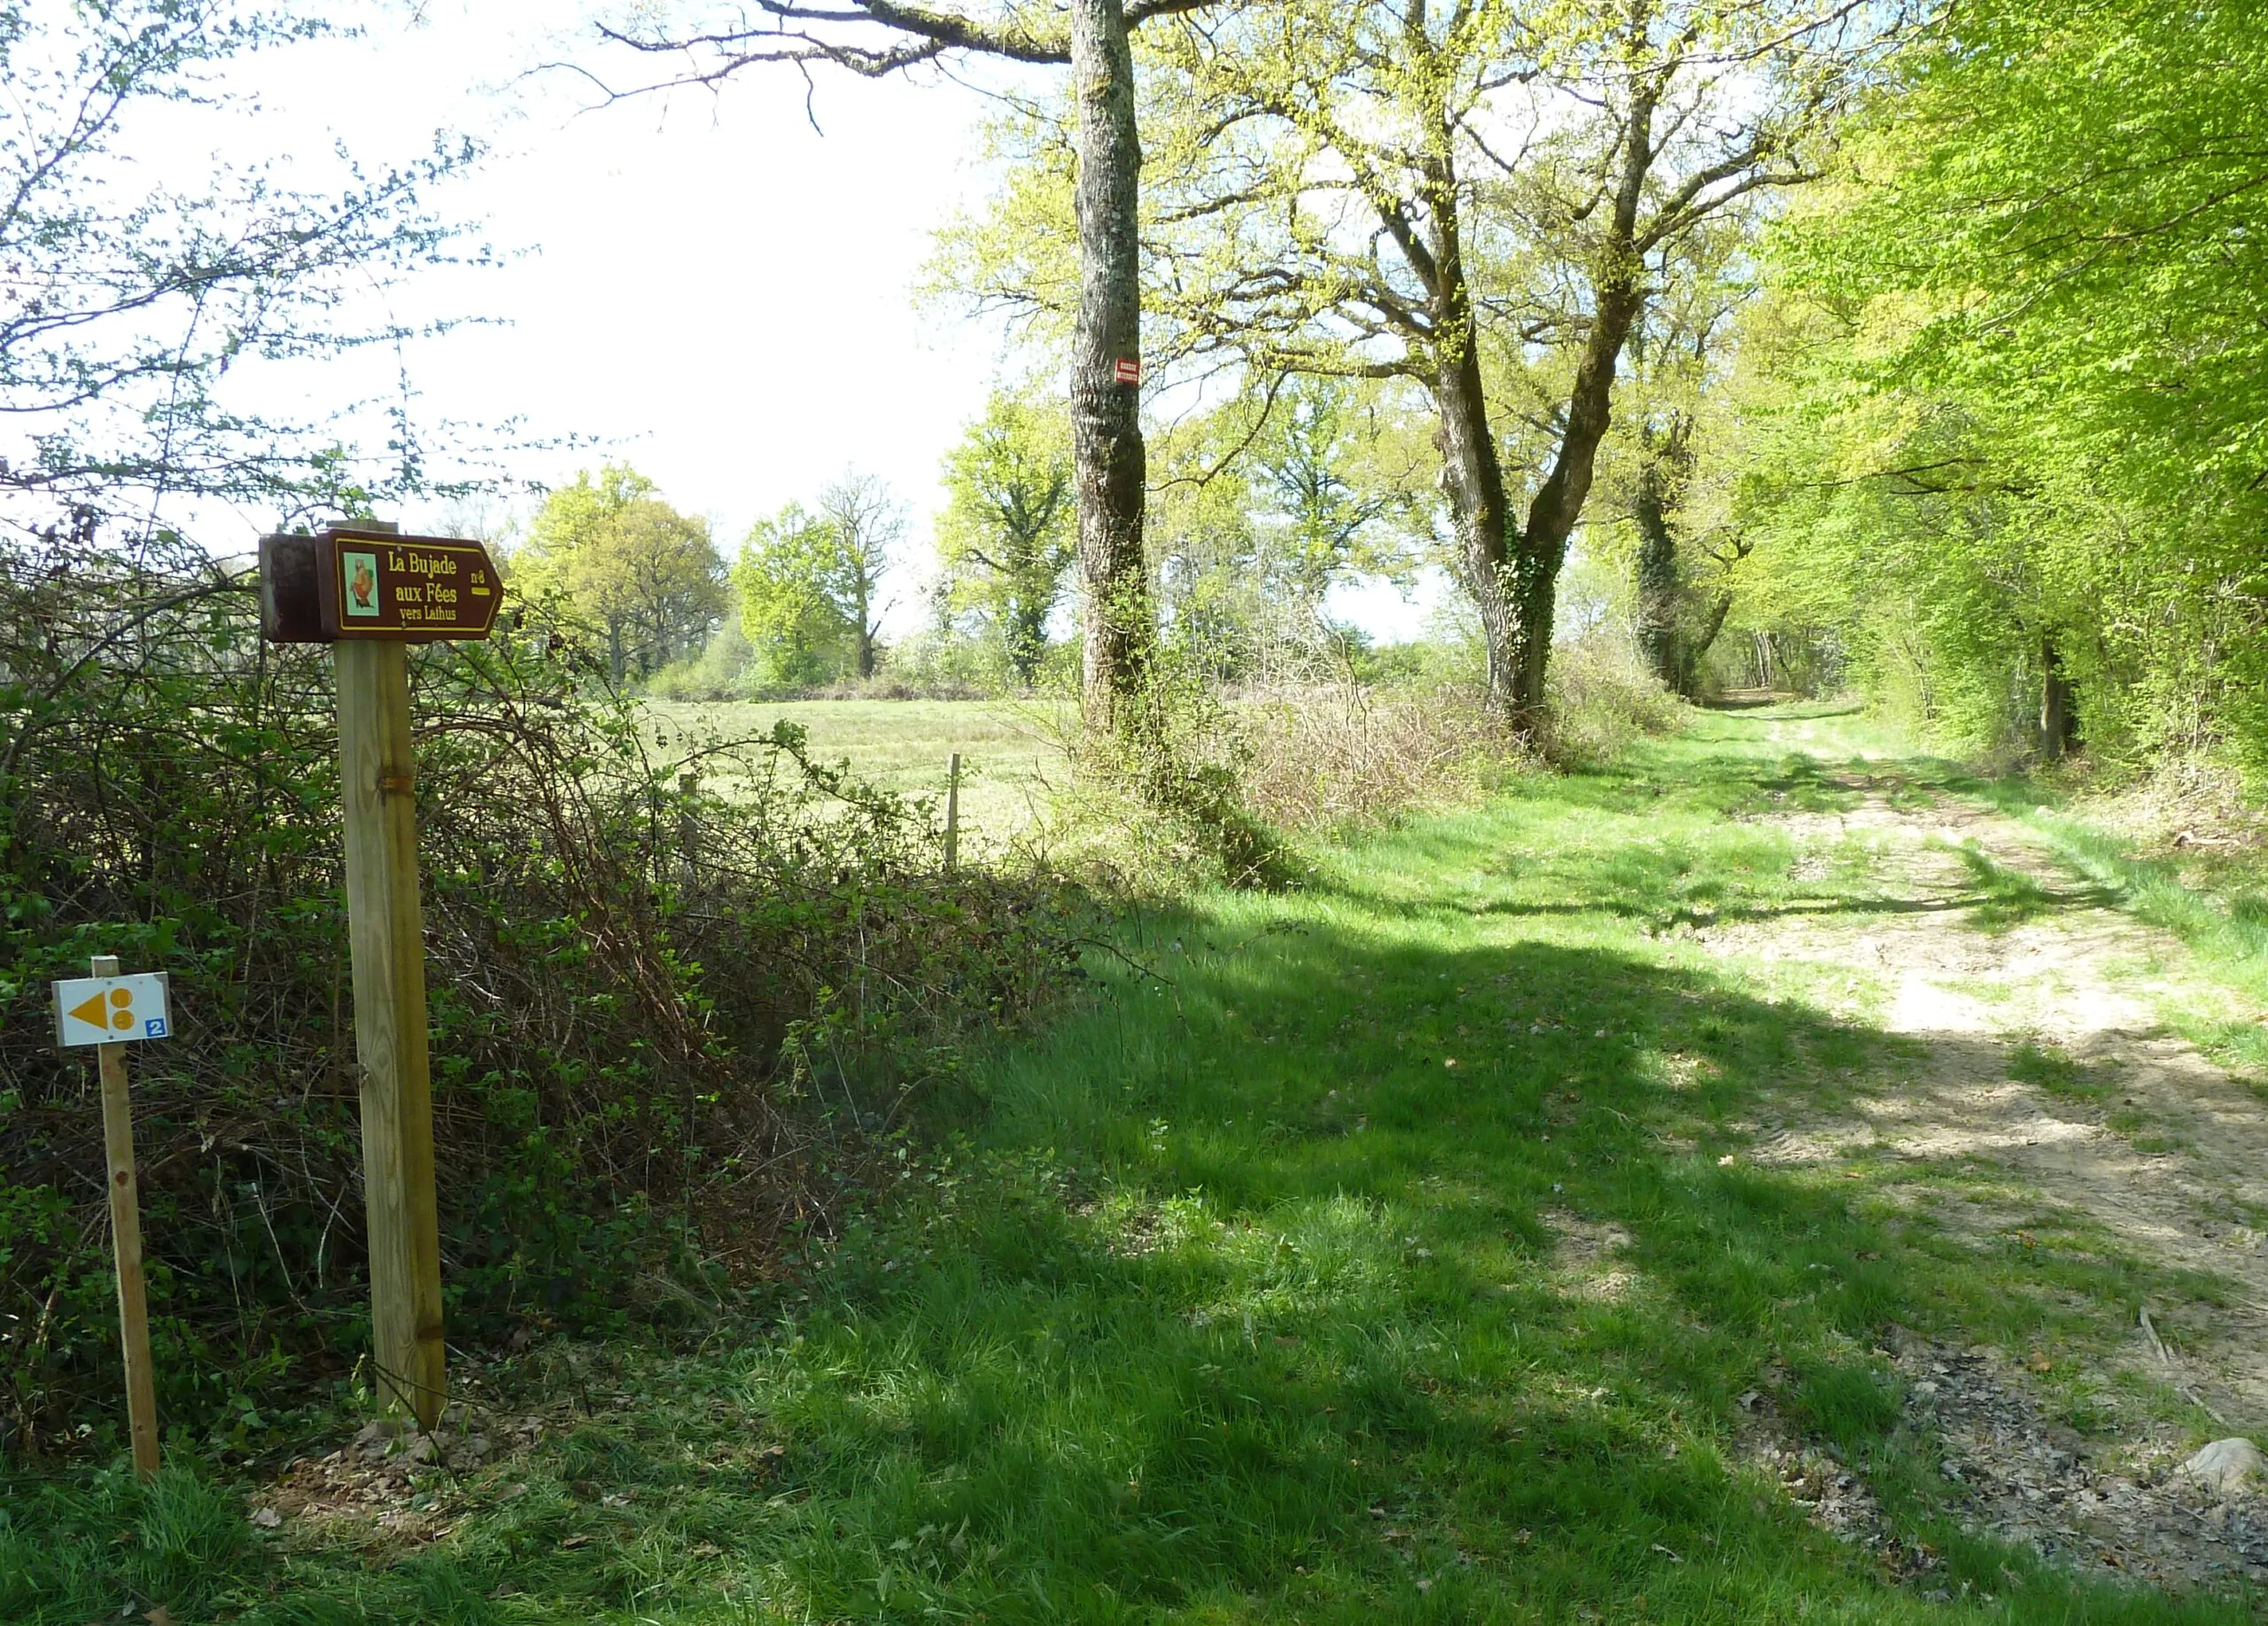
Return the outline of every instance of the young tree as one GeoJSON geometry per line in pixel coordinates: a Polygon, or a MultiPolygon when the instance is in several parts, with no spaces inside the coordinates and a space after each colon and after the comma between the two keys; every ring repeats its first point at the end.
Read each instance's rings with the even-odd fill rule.
{"type": "Polygon", "coordinates": [[[86,539],[113,522],[139,541],[180,521],[200,499],[234,502],[291,521],[314,513],[360,512],[403,495],[442,490],[401,403],[389,406],[388,454],[366,457],[344,438],[359,408],[335,399],[310,423],[262,415],[245,407],[242,385],[279,364],[411,338],[419,329],[354,323],[349,301],[450,255],[456,230],[427,213],[423,195],[474,161],[470,144],[443,144],[404,167],[370,175],[346,159],[310,191],[288,183],[321,160],[235,165],[216,157],[203,185],[179,188],[138,173],[139,144],[154,139],[222,141],[250,105],[223,80],[236,59],[329,32],[320,17],[255,0],[117,0],[74,5],[0,4],[0,525],[86,539]]]}
{"type": "Polygon", "coordinates": [[[1068,18],[1025,0],[1013,0],[986,15],[897,0],[754,0],[757,19],[718,29],[676,34],[664,19],[637,28],[602,28],[604,39],[641,52],[679,57],[687,69],[663,85],[718,85],[751,65],[826,63],[874,78],[967,54],[1069,67],[1075,103],[1080,290],[1070,377],[1084,644],[1084,698],[1089,727],[1104,730],[1134,725],[1156,626],[1142,554],[1146,463],[1137,383],[1141,359],[1138,201],[1142,152],[1137,124],[1132,33],[1153,18],[1195,12],[1226,0],[1067,0],[1068,18]]]}
{"type": "Polygon", "coordinates": [[[654,482],[625,465],[609,464],[595,477],[582,471],[573,484],[552,493],[531,525],[528,543],[511,557],[510,567],[525,592],[559,594],[605,638],[611,674],[617,682],[642,678],[702,647],[725,608],[724,568],[703,520],[683,515],[660,498],[654,482]]]}
{"type": "Polygon", "coordinates": [[[878,478],[850,471],[824,489],[815,514],[795,502],[752,528],[733,572],[744,632],[756,649],[759,670],[773,687],[796,687],[824,682],[849,672],[861,678],[872,676],[877,665],[881,582],[905,528],[904,510],[878,478]]]}
{"type": "Polygon", "coordinates": [[[881,610],[876,599],[893,550],[903,539],[905,523],[904,509],[880,478],[849,470],[821,493],[819,510],[832,538],[832,549],[821,587],[850,628],[854,671],[862,680],[874,674],[881,610]]]}
{"type": "Polygon", "coordinates": [[[1254,490],[1262,508],[1277,573],[1298,616],[1318,628],[1324,621],[1326,594],[1339,581],[1358,574],[1404,577],[1410,567],[1404,532],[1392,522],[1408,519],[1413,494],[1397,471],[1380,467],[1380,447],[1399,440],[1380,421],[1392,416],[1391,408],[1357,393],[1363,387],[1342,379],[1309,377],[1288,380],[1263,408],[1264,420],[1250,447],[1254,490]]]}
{"type": "Polygon", "coordinates": [[[1847,93],[1856,35],[1871,39],[1884,15],[1829,0],[1591,0],[1581,6],[1468,4],[1464,0],[1284,0],[1171,34],[1156,126],[1172,132],[1153,184],[1158,259],[1171,268],[1168,311],[1187,348],[1239,354],[1254,370],[1414,379],[1431,395],[1458,567],[1485,634],[1489,704],[1522,730],[1541,720],[1558,573],[1591,487],[1625,342],[1691,232],[1737,198],[1809,175],[1802,151],[1847,93]],[[1549,411],[1521,425],[1527,475],[1508,479],[1490,366],[1556,374],[1549,411]]]}
{"type": "Polygon", "coordinates": [[[950,502],[937,525],[937,551],[955,598],[982,610],[997,626],[1015,681],[1028,689],[1036,683],[1046,646],[1046,624],[1061,594],[1064,575],[1076,554],[1068,421],[1060,408],[1033,404],[997,391],[982,416],[945,459],[944,481],[950,502]]]}
{"type": "Polygon", "coordinates": [[[855,635],[851,622],[829,590],[837,569],[838,542],[832,524],[792,502],[773,517],[757,521],[744,541],[732,573],[743,632],[753,647],[758,680],[767,687],[793,689],[823,683],[839,676],[854,657],[855,635]]]}

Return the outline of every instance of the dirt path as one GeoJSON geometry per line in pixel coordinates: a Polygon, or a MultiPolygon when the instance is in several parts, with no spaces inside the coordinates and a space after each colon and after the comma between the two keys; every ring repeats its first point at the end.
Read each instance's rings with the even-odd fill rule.
{"type": "Polygon", "coordinates": [[[1808,961],[1814,976],[1841,974],[1851,1014],[1910,1041],[1912,1066],[1856,1080],[1844,1100],[1787,1097],[1759,1130],[1757,1161],[1852,1173],[1971,1246],[2063,1248],[2187,1277],[2185,1287],[2124,1311],[2124,1331],[2083,1349],[1953,1349],[1902,1338],[1886,1351],[1912,1380],[1914,1420],[1942,1435],[1947,1477],[1969,1487],[1977,1523],[2063,1560],[2177,1583],[2241,1574],[2268,1581],[2268,1500],[2214,1494],[2174,1470],[2199,1433],[2268,1437],[2268,1103],[2168,1030],[2169,1005],[2226,1011],[2231,996],[2196,975],[2180,943],[2121,914],[2054,862],[2019,822],[1947,800],[1913,805],[1891,780],[1842,779],[1860,798],[1846,813],[1777,817],[1812,865],[1863,863],[1873,896],[1854,906],[1707,926],[1697,934],[1714,953],[1757,962],[1808,961]]]}

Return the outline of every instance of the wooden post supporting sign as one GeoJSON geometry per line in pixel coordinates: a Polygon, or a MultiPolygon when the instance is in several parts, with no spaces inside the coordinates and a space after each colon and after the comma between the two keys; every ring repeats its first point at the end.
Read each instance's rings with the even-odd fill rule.
{"type": "Polygon", "coordinates": [[[409,1412],[427,1429],[438,1425],[447,1397],[427,1011],[419,885],[408,643],[487,637],[501,602],[501,579],[478,542],[402,536],[369,524],[307,537],[268,537],[261,546],[263,630],[271,642],[330,642],[335,648],[350,953],[360,1085],[377,1389],[387,1410],[409,1412]]]}
{"type": "Polygon", "coordinates": [[[122,976],[115,956],[94,956],[89,979],[60,981],[52,985],[58,1045],[66,1047],[91,1045],[97,1050],[107,1172],[106,1183],[113,1241],[132,1456],[137,1475],[146,1480],[159,1468],[153,1362],[150,1339],[126,1054],[130,1042],[167,1038],[171,1031],[167,981],[163,974],[122,976]]]}
{"type": "Polygon", "coordinates": [[[439,1237],[407,651],[402,642],[343,642],[337,650],[338,708],[352,981],[358,1060],[372,1300],[372,1355],[380,1396],[431,1428],[437,1425],[446,1396],[439,1237]]]}

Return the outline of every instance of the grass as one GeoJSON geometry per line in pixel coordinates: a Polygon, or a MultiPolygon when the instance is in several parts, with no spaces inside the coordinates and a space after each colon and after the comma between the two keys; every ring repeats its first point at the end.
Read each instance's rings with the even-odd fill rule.
{"type": "Polygon", "coordinates": [[[2105,1063],[2084,1063],[2055,1046],[2025,1040],[2013,1046],[2008,1068],[2008,1077],[2060,1098],[2078,1101],[2099,1101],[2109,1096],[2118,1085],[2117,1067],[2105,1063]]]}
{"type": "Polygon", "coordinates": [[[649,702],[647,708],[656,739],[665,752],[680,740],[713,731],[729,739],[766,734],[781,719],[806,728],[812,754],[826,761],[847,760],[859,776],[880,788],[918,797],[943,798],[948,755],[958,750],[964,757],[960,804],[963,823],[975,843],[1003,841],[1024,829],[1045,801],[1047,783],[1064,773],[1064,757],[1055,732],[1058,720],[1045,701],[837,701],[695,703],[649,702]]]}
{"type": "MultiPolygon", "coordinates": [[[[959,1093],[931,1102],[928,1141],[872,1221],[826,1250],[806,1280],[717,1312],[692,1344],[530,1349],[488,1376],[563,1420],[531,1454],[420,1488],[445,1536],[417,1542],[374,1526],[249,1528],[237,1490],[178,1473],[144,1492],[114,1474],[17,1486],[0,1529],[0,1619],[59,1626],[164,1600],[177,1621],[499,1622],[2241,1622],[2253,1602],[2085,1585],[1962,1532],[1935,1452],[1907,1427],[1878,1339],[1894,1323],[1969,1344],[2065,1350],[2122,1336],[2134,1302],[2186,1294],[2052,1212],[1987,1247],[1943,1230],[1864,1156],[1845,1170],[1756,1165],[1746,1155],[1774,1104],[1907,1064],[1897,1045],[1806,990],[1714,956],[1684,929],[1698,920],[1882,909],[1855,866],[1806,864],[1796,842],[1738,814],[1850,805],[1834,763],[1872,744],[1833,715],[1717,716],[1604,772],[1526,781],[1485,809],[1423,822],[1326,855],[1318,883],[1293,896],[1212,895],[1130,922],[1092,966],[1095,996],[1040,1038],[981,1060],[959,1093]],[[1743,1443],[1772,1414],[1866,1476],[1897,1539],[1872,1550],[1814,1529],[1743,1443]],[[1583,1267],[1561,1238],[1612,1233],[1627,1244],[1583,1267]]],[[[1869,760],[1927,795],[1948,770],[1869,760]]],[[[1994,1175],[1939,1171],[1949,1193],[1994,1175]]]]}
{"type": "Polygon", "coordinates": [[[2222,1059],[2257,1073],[2268,1073],[2268,1032],[2249,1015],[2268,1002],[2268,908],[2261,901],[2268,884],[2259,860],[2220,866],[2217,874],[2171,858],[2144,854],[2132,840],[2038,800],[2025,790],[2003,786],[1999,800],[2039,831],[2058,857],[2100,888],[2106,898],[2138,918],[2171,932],[2188,945],[2213,979],[2241,996],[2233,1011],[2194,1008],[2171,1013],[2178,1027],[2222,1059]]]}

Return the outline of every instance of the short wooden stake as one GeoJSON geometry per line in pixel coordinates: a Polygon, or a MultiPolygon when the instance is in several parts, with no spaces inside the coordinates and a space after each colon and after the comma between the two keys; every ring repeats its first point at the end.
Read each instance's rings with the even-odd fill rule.
{"type": "MultiPolygon", "coordinates": [[[[129,1428],[134,1464],[137,1475],[146,1480],[159,1470],[159,1451],[138,1205],[138,1189],[124,1043],[97,1046],[108,1178],[107,1186],[121,1328],[129,1428]]],[[[89,962],[94,976],[120,976],[120,963],[115,956],[95,956],[89,962]]]]}
{"type": "Polygon", "coordinates": [[[678,824],[678,844],[680,863],[687,883],[690,883],[696,878],[698,864],[699,821],[696,798],[700,782],[697,773],[685,772],[679,774],[678,786],[680,797],[678,824]]]}
{"type": "Polygon", "coordinates": [[[372,1308],[373,1355],[382,1403],[388,1411],[407,1410],[428,1430],[438,1425],[447,1399],[425,987],[407,649],[401,642],[372,641],[335,645],[352,977],[358,1058],[372,1308]]]}
{"type": "Polygon", "coordinates": [[[948,873],[957,869],[959,811],[959,793],[962,760],[961,754],[956,751],[949,754],[944,830],[944,864],[948,873]]]}

